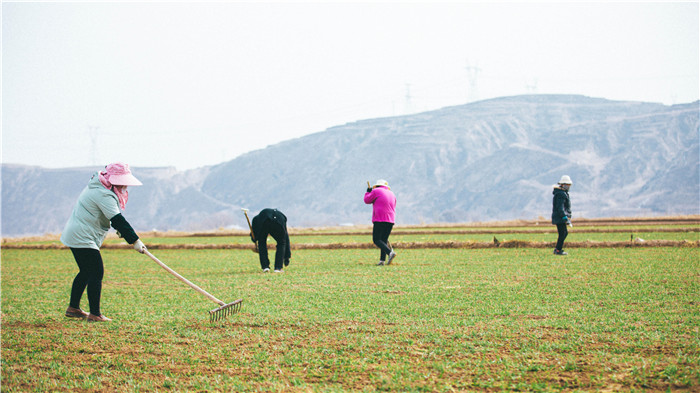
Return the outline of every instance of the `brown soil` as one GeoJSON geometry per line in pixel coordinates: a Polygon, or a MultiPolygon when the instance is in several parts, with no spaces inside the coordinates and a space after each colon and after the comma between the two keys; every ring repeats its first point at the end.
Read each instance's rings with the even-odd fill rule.
{"type": "MultiPolygon", "coordinates": [[[[499,248],[554,248],[554,242],[541,242],[513,240],[500,242],[442,241],[410,242],[391,242],[396,249],[476,249],[499,248]]],[[[567,242],[567,248],[618,248],[641,247],[687,247],[696,248],[700,247],[700,241],[654,240],[646,241],[629,241],[607,242],[594,241],[578,242],[567,242]]],[[[183,249],[195,250],[222,249],[253,250],[253,245],[241,244],[151,244],[148,249],[183,249]]],[[[296,250],[317,249],[326,250],[337,249],[372,249],[376,247],[373,243],[294,243],[291,248],[296,250]]],[[[29,249],[40,250],[63,249],[64,245],[55,243],[43,244],[5,243],[1,248],[8,249],[29,249]]],[[[101,249],[132,249],[129,244],[104,244],[101,249]]],[[[274,249],[275,244],[269,244],[268,249],[274,249]]]]}
{"type": "MultiPolygon", "coordinates": [[[[398,226],[394,228],[393,235],[419,234],[506,234],[529,233],[557,233],[549,220],[541,218],[537,220],[520,220],[493,222],[479,222],[446,224],[442,223],[432,224],[398,226]],[[508,228],[501,230],[496,230],[492,228],[508,228]],[[526,228],[524,229],[509,229],[511,228],[526,228]]],[[[630,232],[630,229],[610,228],[592,228],[603,226],[657,226],[680,225],[700,225],[700,216],[677,216],[679,217],[625,218],[602,218],[596,219],[576,218],[575,222],[577,227],[576,231],[582,233],[605,233],[630,232]]],[[[288,228],[291,236],[308,236],[331,235],[337,236],[352,235],[364,235],[372,232],[371,225],[355,226],[353,230],[349,230],[345,227],[334,227],[288,228]]],[[[139,232],[142,237],[162,237],[166,238],[187,237],[208,237],[249,236],[249,230],[220,230],[200,232],[161,231],[139,232]]],[[[61,234],[48,234],[41,236],[10,238],[3,238],[3,244],[28,242],[45,241],[57,241],[61,234]]],[[[636,228],[633,232],[699,232],[700,228],[693,227],[681,228],[636,228]]],[[[116,237],[113,233],[107,237],[116,237]]]]}

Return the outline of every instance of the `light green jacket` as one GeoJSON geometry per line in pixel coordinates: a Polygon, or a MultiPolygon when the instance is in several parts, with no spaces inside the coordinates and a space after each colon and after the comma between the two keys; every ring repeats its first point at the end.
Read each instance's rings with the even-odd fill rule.
{"type": "Polygon", "coordinates": [[[95,173],[86,187],[81,193],[61,236],[61,242],[65,245],[72,248],[90,248],[99,250],[110,228],[110,220],[115,216],[121,213],[118,203],[118,199],[115,193],[105,188],[99,180],[98,173],[95,173]]]}

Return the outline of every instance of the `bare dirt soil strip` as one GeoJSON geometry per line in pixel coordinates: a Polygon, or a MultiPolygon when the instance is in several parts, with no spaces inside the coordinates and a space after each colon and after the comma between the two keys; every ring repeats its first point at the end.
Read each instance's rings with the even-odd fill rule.
{"type": "MultiPolygon", "coordinates": [[[[554,247],[554,242],[539,242],[512,240],[513,241],[493,242],[447,241],[407,242],[392,242],[392,246],[398,249],[476,249],[499,248],[549,248],[554,247]]],[[[635,241],[607,242],[588,241],[584,242],[567,242],[567,248],[617,248],[640,247],[687,247],[696,248],[700,247],[700,241],[653,240],[645,241],[635,241]]],[[[224,249],[253,250],[253,245],[241,244],[152,244],[149,249],[203,250],[210,249],[224,249]]],[[[296,250],[305,249],[372,249],[377,247],[371,243],[293,243],[291,248],[296,250]]],[[[6,243],[1,247],[7,249],[25,249],[46,250],[67,248],[61,244],[34,244],[6,243]]],[[[104,244],[100,249],[131,249],[132,245],[124,244],[104,244]]],[[[269,244],[268,249],[275,250],[276,244],[269,244]]]]}
{"type": "MultiPolygon", "coordinates": [[[[557,233],[555,226],[527,229],[506,229],[500,230],[496,229],[486,230],[477,229],[435,230],[402,230],[400,229],[392,231],[392,235],[447,235],[451,234],[460,235],[493,234],[524,234],[557,233]]],[[[665,233],[678,232],[700,232],[700,228],[696,227],[670,228],[638,228],[634,229],[616,228],[588,228],[583,227],[575,229],[577,233],[640,233],[661,232],[665,233]]],[[[336,236],[371,235],[372,231],[369,230],[365,231],[343,232],[325,232],[321,233],[305,232],[289,232],[293,236],[319,236],[323,235],[336,236]]],[[[214,234],[210,235],[198,234],[194,234],[180,237],[219,237],[225,235],[214,234]]],[[[248,233],[233,233],[224,236],[236,237],[248,236],[248,233]]]]}
{"type": "MultiPolygon", "coordinates": [[[[546,233],[556,233],[556,229],[549,220],[518,220],[512,221],[445,224],[433,224],[398,226],[391,233],[395,235],[418,234],[491,234],[546,233]],[[529,228],[527,229],[513,229],[493,230],[500,227],[507,228],[529,228]],[[479,228],[492,228],[490,229],[477,229],[479,228]]],[[[694,225],[700,225],[700,216],[686,216],[682,217],[630,218],[573,219],[578,228],[576,232],[587,233],[602,233],[629,232],[629,229],[617,228],[589,228],[593,226],[643,226],[694,225]]],[[[290,228],[290,234],[296,236],[336,235],[335,236],[366,234],[372,232],[371,226],[363,226],[353,231],[343,230],[336,228],[290,228]]],[[[205,232],[161,234],[161,236],[186,237],[248,236],[250,232],[238,230],[224,230],[205,232]]],[[[633,232],[699,232],[700,228],[689,227],[687,228],[638,228],[633,232]]],[[[158,236],[158,232],[153,235],[158,236]]]]}
{"type": "MultiPolygon", "coordinates": [[[[538,220],[529,221],[518,220],[514,221],[477,223],[438,224],[409,226],[396,226],[391,235],[455,235],[506,234],[556,234],[556,229],[548,221],[538,220]]],[[[700,227],[667,227],[671,225],[700,225],[700,216],[684,216],[682,217],[578,219],[575,220],[577,233],[700,233],[700,227]],[[595,228],[598,226],[648,226],[636,228],[595,228]]],[[[336,227],[316,228],[289,228],[290,235],[295,237],[306,236],[369,236],[372,232],[372,226],[359,226],[354,230],[347,230],[336,227]]],[[[150,238],[240,237],[250,236],[247,230],[216,230],[207,232],[179,232],[171,231],[165,232],[155,231],[138,233],[143,237],[150,238]]],[[[43,249],[64,248],[60,245],[38,245],[29,243],[40,241],[58,241],[60,234],[47,234],[43,236],[36,236],[12,238],[2,238],[2,248],[13,249],[21,248],[32,249],[43,249]]],[[[222,249],[240,249],[253,248],[249,246],[229,244],[213,245],[184,244],[182,245],[153,245],[148,248],[199,249],[205,248],[222,249]]],[[[472,247],[473,242],[423,242],[414,244],[427,244],[416,248],[490,248],[494,246],[472,247]],[[452,244],[469,243],[469,247],[454,246],[446,247],[445,243],[452,244]],[[433,243],[439,243],[439,246],[428,246],[433,243]]],[[[314,244],[296,244],[293,248],[302,249],[322,248],[314,244]]],[[[363,248],[353,245],[335,244],[324,248],[363,248]]],[[[103,245],[103,248],[119,248],[128,246],[110,245],[103,245]]],[[[656,247],[651,241],[638,246],[656,247]]],[[[606,245],[600,247],[620,247],[620,245],[606,245]]],[[[625,246],[629,246],[628,242],[619,242],[625,246]]],[[[107,237],[117,237],[114,233],[107,237]]],[[[533,245],[520,247],[538,247],[533,245]]],[[[519,242],[532,244],[532,242],[519,242]]]]}

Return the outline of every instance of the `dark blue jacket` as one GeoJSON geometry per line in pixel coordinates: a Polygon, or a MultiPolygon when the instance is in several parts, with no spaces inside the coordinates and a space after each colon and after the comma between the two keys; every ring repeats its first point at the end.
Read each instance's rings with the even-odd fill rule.
{"type": "Polygon", "coordinates": [[[570,219],[572,215],[571,212],[571,205],[569,196],[568,192],[560,188],[555,187],[553,191],[553,199],[552,220],[552,224],[562,224],[567,223],[568,219],[570,219]]]}

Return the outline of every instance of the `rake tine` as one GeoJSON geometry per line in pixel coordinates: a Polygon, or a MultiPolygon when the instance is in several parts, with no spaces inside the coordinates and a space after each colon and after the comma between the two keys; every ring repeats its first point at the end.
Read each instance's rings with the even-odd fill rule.
{"type": "Polygon", "coordinates": [[[218,308],[209,311],[210,317],[210,322],[213,322],[221,320],[240,311],[243,299],[239,299],[231,303],[223,304],[218,308]]]}

